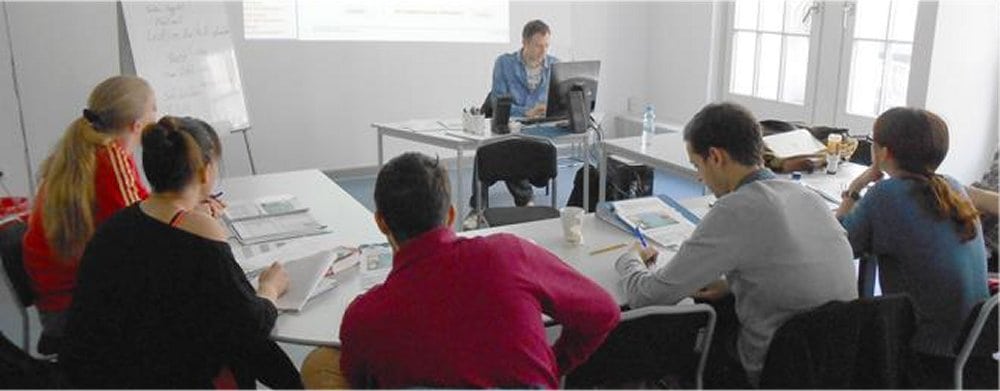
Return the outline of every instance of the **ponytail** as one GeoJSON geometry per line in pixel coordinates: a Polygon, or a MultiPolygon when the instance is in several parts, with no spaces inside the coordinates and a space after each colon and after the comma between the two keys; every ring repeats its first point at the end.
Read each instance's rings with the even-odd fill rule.
{"type": "Polygon", "coordinates": [[[886,111],[876,119],[873,131],[874,143],[887,148],[892,152],[896,166],[904,172],[904,176],[922,182],[918,196],[924,199],[923,205],[932,213],[942,219],[947,219],[953,222],[962,242],[974,239],[977,235],[976,224],[978,214],[970,199],[952,188],[947,180],[935,172],[947,154],[949,143],[948,127],[943,119],[930,111],[917,108],[897,107],[886,111]]]}
{"type": "Polygon", "coordinates": [[[954,190],[943,176],[933,173],[926,182],[927,184],[923,191],[927,200],[926,205],[940,218],[946,218],[956,223],[956,230],[962,242],[966,242],[973,239],[977,236],[976,223],[979,214],[969,198],[954,190]]]}
{"type": "Polygon", "coordinates": [[[85,118],[78,118],[69,127],[51,154],[43,163],[41,169],[43,184],[45,192],[42,204],[42,219],[45,236],[51,248],[59,259],[65,260],[74,259],[82,253],[84,246],[94,232],[94,206],[96,202],[94,178],[96,166],[96,150],[114,141],[114,136],[98,132],[85,118]]]}
{"type": "Polygon", "coordinates": [[[129,125],[142,118],[148,106],[155,102],[152,89],[146,81],[134,76],[114,76],[98,84],[91,93],[82,117],[75,119],[68,127],[63,136],[41,166],[40,179],[42,186],[42,221],[46,239],[55,256],[60,260],[68,262],[78,258],[95,230],[94,214],[96,206],[95,175],[97,150],[112,143],[129,125]]]}

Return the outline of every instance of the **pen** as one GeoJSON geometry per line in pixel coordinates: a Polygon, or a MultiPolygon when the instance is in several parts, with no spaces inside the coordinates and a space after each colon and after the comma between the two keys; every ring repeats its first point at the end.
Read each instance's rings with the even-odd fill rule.
{"type": "Polygon", "coordinates": [[[595,250],[590,252],[589,255],[596,255],[611,251],[622,248],[628,245],[628,243],[619,243],[621,244],[617,244],[602,248],[595,250]]]}
{"type": "Polygon", "coordinates": [[[224,193],[225,192],[220,191],[214,194],[211,194],[210,197],[216,199],[220,198],[224,193]]]}
{"type": "Polygon", "coordinates": [[[638,237],[643,248],[649,247],[645,239],[638,226],[633,226],[633,231],[634,235],[638,237]]]}

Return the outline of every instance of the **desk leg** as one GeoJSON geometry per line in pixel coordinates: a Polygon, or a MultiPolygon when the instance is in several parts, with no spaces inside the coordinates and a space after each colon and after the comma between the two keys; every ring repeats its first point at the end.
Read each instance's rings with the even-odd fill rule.
{"type": "Polygon", "coordinates": [[[384,133],[382,128],[378,128],[377,133],[377,144],[378,166],[380,170],[384,162],[384,152],[383,147],[384,133]]]}
{"type": "Polygon", "coordinates": [[[607,163],[608,155],[604,148],[600,148],[600,152],[598,160],[599,169],[598,197],[598,202],[606,202],[607,163]]]}
{"type": "Polygon", "coordinates": [[[456,175],[457,197],[453,202],[458,203],[458,216],[455,221],[456,227],[455,226],[456,231],[463,231],[463,221],[466,215],[466,207],[467,201],[464,195],[463,174],[462,166],[463,154],[463,149],[460,147],[456,149],[457,154],[456,163],[456,175]]]}
{"type": "Polygon", "coordinates": [[[869,255],[865,255],[859,258],[858,287],[858,295],[862,298],[869,298],[874,296],[874,290],[877,264],[869,255]]]}

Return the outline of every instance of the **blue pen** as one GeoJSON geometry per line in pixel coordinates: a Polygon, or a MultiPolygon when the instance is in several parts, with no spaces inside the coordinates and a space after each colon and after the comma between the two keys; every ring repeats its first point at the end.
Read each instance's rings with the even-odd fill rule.
{"type": "Polygon", "coordinates": [[[649,247],[645,239],[638,226],[634,226],[636,227],[633,227],[633,231],[634,235],[638,237],[643,248],[649,247]]]}

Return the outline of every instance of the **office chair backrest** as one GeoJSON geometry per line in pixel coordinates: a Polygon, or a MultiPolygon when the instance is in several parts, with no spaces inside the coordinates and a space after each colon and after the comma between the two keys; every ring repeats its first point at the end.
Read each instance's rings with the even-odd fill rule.
{"type": "Polygon", "coordinates": [[[23,307],[30,307],[34,302],[34,293],[31,287],[29,278],[24,268],[22,241],[28,225],[23,222],[18,220],[0,227],[0,260],[2,260],[4,271],[19,304],[23,307]]]}
{"type": "Polygon", "coordinates": [[[645,307],[623,313],[620,324],[608,337],[599,349],[583,364],[566,377],[566,388],[597,388],[613,387],[637,381],[653,383],[668,375],[681,375],[686,387],[702,388],[702,376],[715,325],[716,315],[711,306],[704,304],[690,305],[645,307]]]}
{"type": "Polygon", "coordinates": [[[558,172],[556,147],[549,140],[530,137],[512,136],[481,146],[477,149],[475,161],[478,178],[481,182],[489,183],[500,181],[528,179],[535,187],[541,187],[546,185],[548,181],[556,177],[558,172]]]}
{"type": "Polygon", "coordinates": [[[857,299],[849,302],[833,301],[810,311],[799,314],[786,321],[775,333],[769,347],[760,380],[760,388],[902,388],[907,384],[906,375],[907,360],[910,354],[909,344],[915,329],[915,315],[909,296],[896,295],[857,299]]]}
{"type": "Polygon", "coordinates": [[[956,358],[954,375],[955,389],[962,389],[964,384],[979,389],[983,388],[997,389],[998,381],[996,369],[997,361],[990,356],[1000,350],[1000,341],[998,341],[998,295],[994,295],[983,302],[976,305],[970,314],[956,343],[956,358]],[[983,371],[988,376],[975,376],[969,380],[971,384],[965,384],[965,369],[967,363],[979,366],[984,366],[989,370],[983,371]],[[970,358],[976,362],[969,362],[970,358]]]}

